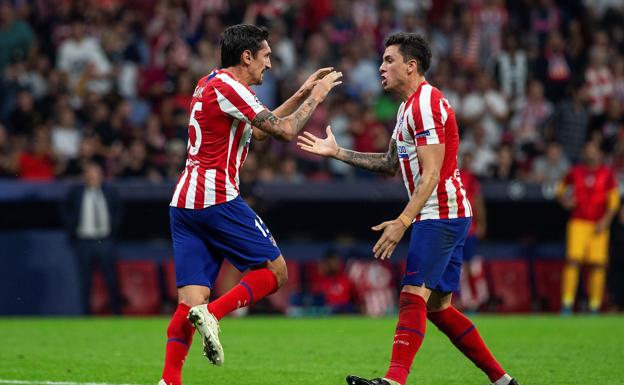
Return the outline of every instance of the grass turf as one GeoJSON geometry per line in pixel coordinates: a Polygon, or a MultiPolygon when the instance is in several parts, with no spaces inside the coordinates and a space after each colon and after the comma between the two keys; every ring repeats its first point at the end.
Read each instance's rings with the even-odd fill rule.
{"type": "MultiPolygon", "coordinates": [[[[390,353],[390,345],[396,320],[392,318],[376,319],[345,317],[314,319],[299,319],[250,317],[243,319],[223,319],[221,337],[225,352],[225,366],[214,368],[201,356],[199,338],[195,339],[184,370],[185,385],[215,384],[242,385],[343,385],[346,373],[375,378],[385,373],[390,353]]],[[[94,318],[90,319],[32,318],[0,318],[0,380],[93,382],[108,383],[157,384],[162,368],[167,318],[94,318]]],[[[524,385],[589,385],[593,384],[606,385],[624,384],[624,316],[615,316],[562,318],[555,316],[476,316],[473,320],[501,364],[524,385]]],[[[414,362],[408,384],[431,385],[455,385],[488,384],[487,378],[460,354],[433,325],[428,324],[427,336],[414,362]]]]}

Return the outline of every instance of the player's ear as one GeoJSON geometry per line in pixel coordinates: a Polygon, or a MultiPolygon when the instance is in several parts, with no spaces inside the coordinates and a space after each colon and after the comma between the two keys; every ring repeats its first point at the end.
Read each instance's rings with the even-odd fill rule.
{"type": "Polygon", "coordinates": [[[244,50],[241,54],[241,64],[248,65],[251,63],[252,59],[252,54],[250,50],[244,50]]]}
{"type": "Polygon", "coordinates": [[[418,65],[417,60],[413,59],[409,59],[407,63],[407,67],[408,75],[412,75],[414,73],[418,71],[418,65]]]}

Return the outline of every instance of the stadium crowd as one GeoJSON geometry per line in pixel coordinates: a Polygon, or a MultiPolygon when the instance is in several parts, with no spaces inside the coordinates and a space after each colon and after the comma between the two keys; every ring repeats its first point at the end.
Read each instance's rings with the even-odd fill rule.
{"type": "MultiPolygon", "coordinates": [[[[267,26],[270,32],[273,66],[256,92],[269,108],[276,108],[315,68],[332,65],[345,73],[345,85],[315,112],[306,129],[323,136],[325,125],[330,123],[340,145],[360,151],[386,151],[399,102],[381,91],[378,72],[384,37],[397,30],[423,33],[432,43],[434,60],[427,79],[443,91],[458,115],[463,152],[472,154],[472,171],[483,180],[558,181],[579,157],[582,144],[587,140],[599,142],[621,181],[624,177],[624,7],[619,1],[491,0],[372,0],[352,2],[345,0],[202,1],[196,0],[88,0],[1,0],[0,13],[0,177],[42,180],[77,177],[88,159],[99,162],[109,178],[147,178],[152,181],[175,180],[185,161],[189,103],[196,81],[219,65],[219,37],[225,26],[242,22],[267,26]]],[[[270,140],[254,143],[241,177],[243,183],[278,180],[296,182],[337,178],[375,178],[342,164],[307,155],[293,145],[270,140]]]]}

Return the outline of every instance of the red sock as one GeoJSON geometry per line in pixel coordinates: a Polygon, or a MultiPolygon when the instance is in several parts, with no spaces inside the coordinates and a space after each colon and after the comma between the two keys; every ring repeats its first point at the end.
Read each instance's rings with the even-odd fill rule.
{"type": "Polygon", "coordinates": [[[191,345],[193,336],[195,330],[190,323],[187,318],[188,313],[190,308],[186,304],[180,303],[172,317],[167,329],[167,340],[165,360],[165,364],[162,377],[168,385],[181,385],[181,374],[183,365],[189,349],[191,345]]]}
{"type": "Polygon", "coordinates": [[[426,324],[426,301],[420,296],[406,292],[401,292],[399,303],[399,318],[396,329],[394,338],[391,361],[389,368],[385,377],[398,382],[405,385],[415,355],[422,343],[425,334],[426,324]]]}
{"type": "Polygon", "coordinates": [[[473,323],[453,306],[439,312],[429,312],[428,317],[453,343],[457,348],[488,376],[491,382],[495,382],[503,376],[505,372],[490,352],[473,323]]]}
{"type": "Polygon", "coordinates": [[[275,274],[268,268],[261,269],[252,271],[242,278],[239,284],[234,287],[226,293],[208,305],[208,310],[219,320],[232,311],[242,307],[248,306],[273,293],[278,289],[278,283],[275,274]]]}

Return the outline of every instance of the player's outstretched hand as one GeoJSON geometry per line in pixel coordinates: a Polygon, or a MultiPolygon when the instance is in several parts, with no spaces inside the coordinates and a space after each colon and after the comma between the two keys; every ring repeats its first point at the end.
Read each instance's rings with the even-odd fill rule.
{"type": "Polygon", "coordinates": [[[342,78],[342,72],[336,71],[332,71],[327,74],[321,79],[317,80],[314,86],[311,91],[311,97],[315,98],[320,102],[324,100],[330,91],[336,86],[343,83],[340,79],[342,78]]]}
{"type": "Polygon", "coordinates": [[[374,257],[382,260],[390,258],[399,241],[401,240],[406,230],[405,225],[398,219],[387,221],[373,227],[372,230],[377,231],[383,230],[383,234],[373,248],[374,257]]]}
{"type": "Polygon", "coordinates": [[[306,97],[309,93],[314,87],[319,80],[323,78],[333,70],[333,67],[325,67],[317,70],[309,76],[296,93],[297,96],[302,97],[306,97]]]}
{"type": "Polygon", "coordinates": [[[326,128],[327,137],[323,139],[317,137],[311,133],[306,131],[302,135],[298,136],[297,146],[303,150],[311,153],[327,157],[336,156],[339,150],[337,143],[329,125],[326,128]]]}

